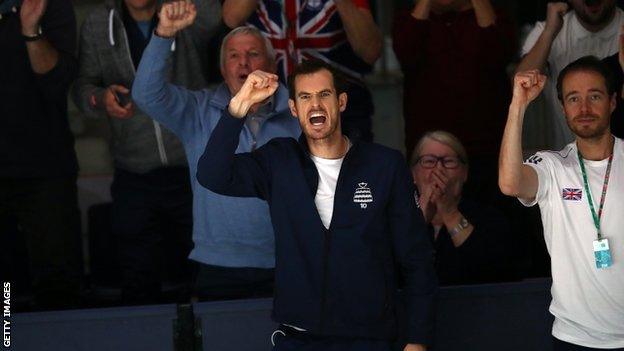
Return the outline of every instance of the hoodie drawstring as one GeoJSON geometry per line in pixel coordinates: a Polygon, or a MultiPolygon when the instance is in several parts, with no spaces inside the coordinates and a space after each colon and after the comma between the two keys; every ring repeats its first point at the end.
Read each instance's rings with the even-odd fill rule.
{"type": "MultiPolygon", "coordinates": [[[[109,42],[111,46],[115,46],[114,34],[113,29],[114,13],[115,9],[114,8],[109,11],[109,42]]],[[[175,39],[172,43],[170,51],[175,52],[176,48],[176,40],[175,39]]]]}
{"type": "Polygon", "coordinates": [[[111,46],[115,46],[115,44],[113,32],[113,25],[114,13],[114,9],[111,9],[109,13],[109,41],[111,46]]]}

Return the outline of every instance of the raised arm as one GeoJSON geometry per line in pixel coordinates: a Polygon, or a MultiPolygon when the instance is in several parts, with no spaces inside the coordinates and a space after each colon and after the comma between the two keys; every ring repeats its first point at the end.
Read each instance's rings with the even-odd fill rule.
{"type": "Polygon", "coordinates": [[[499,159],[499,187],[504,194],[524,199],[531,199],[535,198],[538,188],[538,180],[536,171],[529,166],[523,164],[522,141],[522,128],[525,112],[529,103],[535,99],[542,91],[546,82],[546,76],[542,75],[536,70],[517,73],[514,78],[513,97],[509,109],[508,117],[502,141],[499,159]]]}
{"type": "Polygon", "coordinates": [[[244,24],[251,15],[256,9],[258,5],[258,0],[225,0],[223,4],[223,20],[226,25],[230,28],[235,28],[244,24]]]}
{"type": "Polygon", "coordinates": [[[566,2],[547,3],[547,17],[545,26],[534,45],[523,58],[517,67],[515,72],[519,72],[531,70],[539,70],[543,72],[545,70],[548,58],[554,41],[563,26],[563,17],[569,8],[566,2]]]}
{"type": "Polygon", "coordinates": [[[352,0],[334,0],[338,12],[340,16],[349,42],[354,51],[361,59],[369,64],[374,64],[381,54],[382,40],[381,33],[373,18],[369,9],[356,6],[352,0]]]}
{"type": "Polygon", "coordinates": [[[185,1],[176,1],[163,4],[159,14],[159,22],[154,34],[144,52],[132,88],[132,97],[134,101],[143,111],[179,136],[188,133],[195,128],[199,128],[200,121],[194,117],[198,114],[198,102],[196,95],[201,93],[194,93],[184,88],[168,83],[167,78],[169,68],[167,63],[171,53],[171,49],[176,33],[192,24],[196,15],[196,9],[192,3],[185,1]]]}
{"type": "Polygon", "coordinates": [[[76,27],[75,18],[71,2],[58,0],[49,4],[47,0],[24,0],[20,10],[21,32],[23,36],[34,38],[41,34],[40,29],[44,32],[40,38],[26,42],[26,47],[32,70],[35,74],[37,84],[44,97],[52,102],[56,102],[60,99],[66,99],[67,89],[77,73],[77,66],[74,54],[76,46],[76,27]]]}
{"type": "Polygon", "coordinates": [[[206,188],[216,193],[228,196],[249,197],[256,197],[267,200],[269,189],[268,162],[264,154],[266,145],[252,153],[235,154],[239,141],[240,132],[244,124],[244,119],[252,107],[265,101],[274,94],[279,85],[277,75],[260,71],[254,71],[248,77],[238,93],[231,99],[228,107],[214,129],[203,153],[199,160],[196,175],[199,183],[206,188]]]}
{"type": "Polygon", "coordinates": [[[430,21],[428,21],[431,8],[431,0],[418,0],[411,12],[403,11],[398,13],[395,17],[392,30],[393,38],[393,48],[403,70],[408,70],[417,69],[426,58],[426,49],[430,31],[430,21]]]}
{"type": "Polygon", "coordinates": [[[495,24],[496,22],[496,14],[490,0],[471,0],[472,5],[474,9],[477,21],[479,27],[485,28],[495,24]]]}
{"type": "MultiPolygon", "coordinates": [[[[45,74],[52,70],[56,65],[59,59],[59,52],[48,40],[43,38],[35,41],[27,41],[26,45],[32,69],[36,74],[45,74]]],[[[48,0],[24,0],[20,12],[20,17],[22,28],[22,35],[29,37],[36,37],[39,33],[41,19],[46,10],[48,0]]]]}

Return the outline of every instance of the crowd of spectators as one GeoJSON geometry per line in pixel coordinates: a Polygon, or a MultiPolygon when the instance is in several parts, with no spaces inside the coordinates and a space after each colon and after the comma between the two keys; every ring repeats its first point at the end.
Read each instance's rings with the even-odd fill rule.
{"type": "MultiPolygon", "coordinates": [[[[282,82],[270,102],[249,114],[240,135],[237,153],[252,151],[276,137],[298,137],[301,133],[298,122],[290,114],[286,78],[299,61],[317,58],[334,66],[347,80],[348,107],[341,115],[343,133],[351,140],[372,141],[373,97],[365,79],[383,52],[383,37],[370,0],[193,0],[198,14],[192,25],[179,31],[158,15],[158,0],[104,0],[93,7],[78,32],[71,0],[24,0],[0,19],[0,46],[5,54],[0,56],[0,241],[10,241],[12,236],[22,236],[28,258],[33,298],[23,309],[74,308],[84,306],[89,287],[84,276],[76,183],[78,168],[67,117],[67,98],[69,94],[85,117],[109,120],[114,169],[111,233],[117,243],[121,282],[119,304],[140,304],[166,302],[161,293],[163,256],[175,255],[179,301],[242,298],[272,295],[275,260],[273,232],[267,202],[257,199],[222,196],[202,187],[196,178],[198,160],[225,108],[254,70],[277,73],[282,82]],[[209,44],[225,31],[219,51],[209,44]],[[209,62],[218,62],[221,77],[215,77],[209,62]],[[174,246],[162,246],[166,236],[173,239],[174,246]]],[[[540,235],[527,236],[524,225],[539,218],[503,200],[497,184],[498,155],[511,94],[511,72],[538,69],[554,79],[565,65],[587,54],[604,58],[613,71],[621,97],[623,56],[621,33],[624,15],[614,0],[553,2],[544,5],[545,21],[537,23],[519,46],[519,28],[511,13],[487,0],[417,0],[414,5],[397,8],[392,28],[393,48],[403,74],[403,109],[406,152],[417,191],[414,198],[426,220],[435,253],[435,266],[441,285],[470,284],[517,280],[548,266],[548,262],[528,262],[524,256],[540,235]]],[[[530,132],[548,135],[549,146],[558,149],[572,140],[551,79],[544,90],[545,109],[543,130],[530,132]]],[[[624,111],[618,103],[612,129],[616,136],[624,137],[624,111]]],[[[18,279],[10,275],[11,261],[20,254],[16,251],[3,256],[2,279],[18,279]]]]}

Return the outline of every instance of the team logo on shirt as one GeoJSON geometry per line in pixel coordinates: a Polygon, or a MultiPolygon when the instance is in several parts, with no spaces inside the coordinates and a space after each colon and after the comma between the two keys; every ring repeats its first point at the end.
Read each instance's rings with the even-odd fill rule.
{"type": "Polygon", "coordinates": [[[537,155],[534,155],[530,157],[526,160],[526,163],[537,164],[541,162],[543,160],[542,157],[541,157],[537,155]]]}
{"type": "Polygon", "coordinates": [[[356,188],[353,199],[354,203],[359,203],[362,210],[367,208],[367,204],[373,202],[373,198],[372,196],[371,189],[367,187],[367,183],[363,182],[359,183],[358,184],[358,188],[356,188]]]}
{"type": "Polygon", "coordinates": [[[579,201],[582,199],[582,189],[572,188],[563,188],[562,191],[562,197],[564,200],[579,201]]]}

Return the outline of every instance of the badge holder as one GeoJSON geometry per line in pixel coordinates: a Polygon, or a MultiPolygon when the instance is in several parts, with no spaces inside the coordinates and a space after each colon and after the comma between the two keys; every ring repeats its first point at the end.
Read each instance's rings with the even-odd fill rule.
{"type": "Polygon", "coordinates": [[[603,239],[599,240],[594,240],[593,245],[596,267],[599,269],[609,268],[612,264],[612,259],[609,246],[608,239],[603,239]]]}

